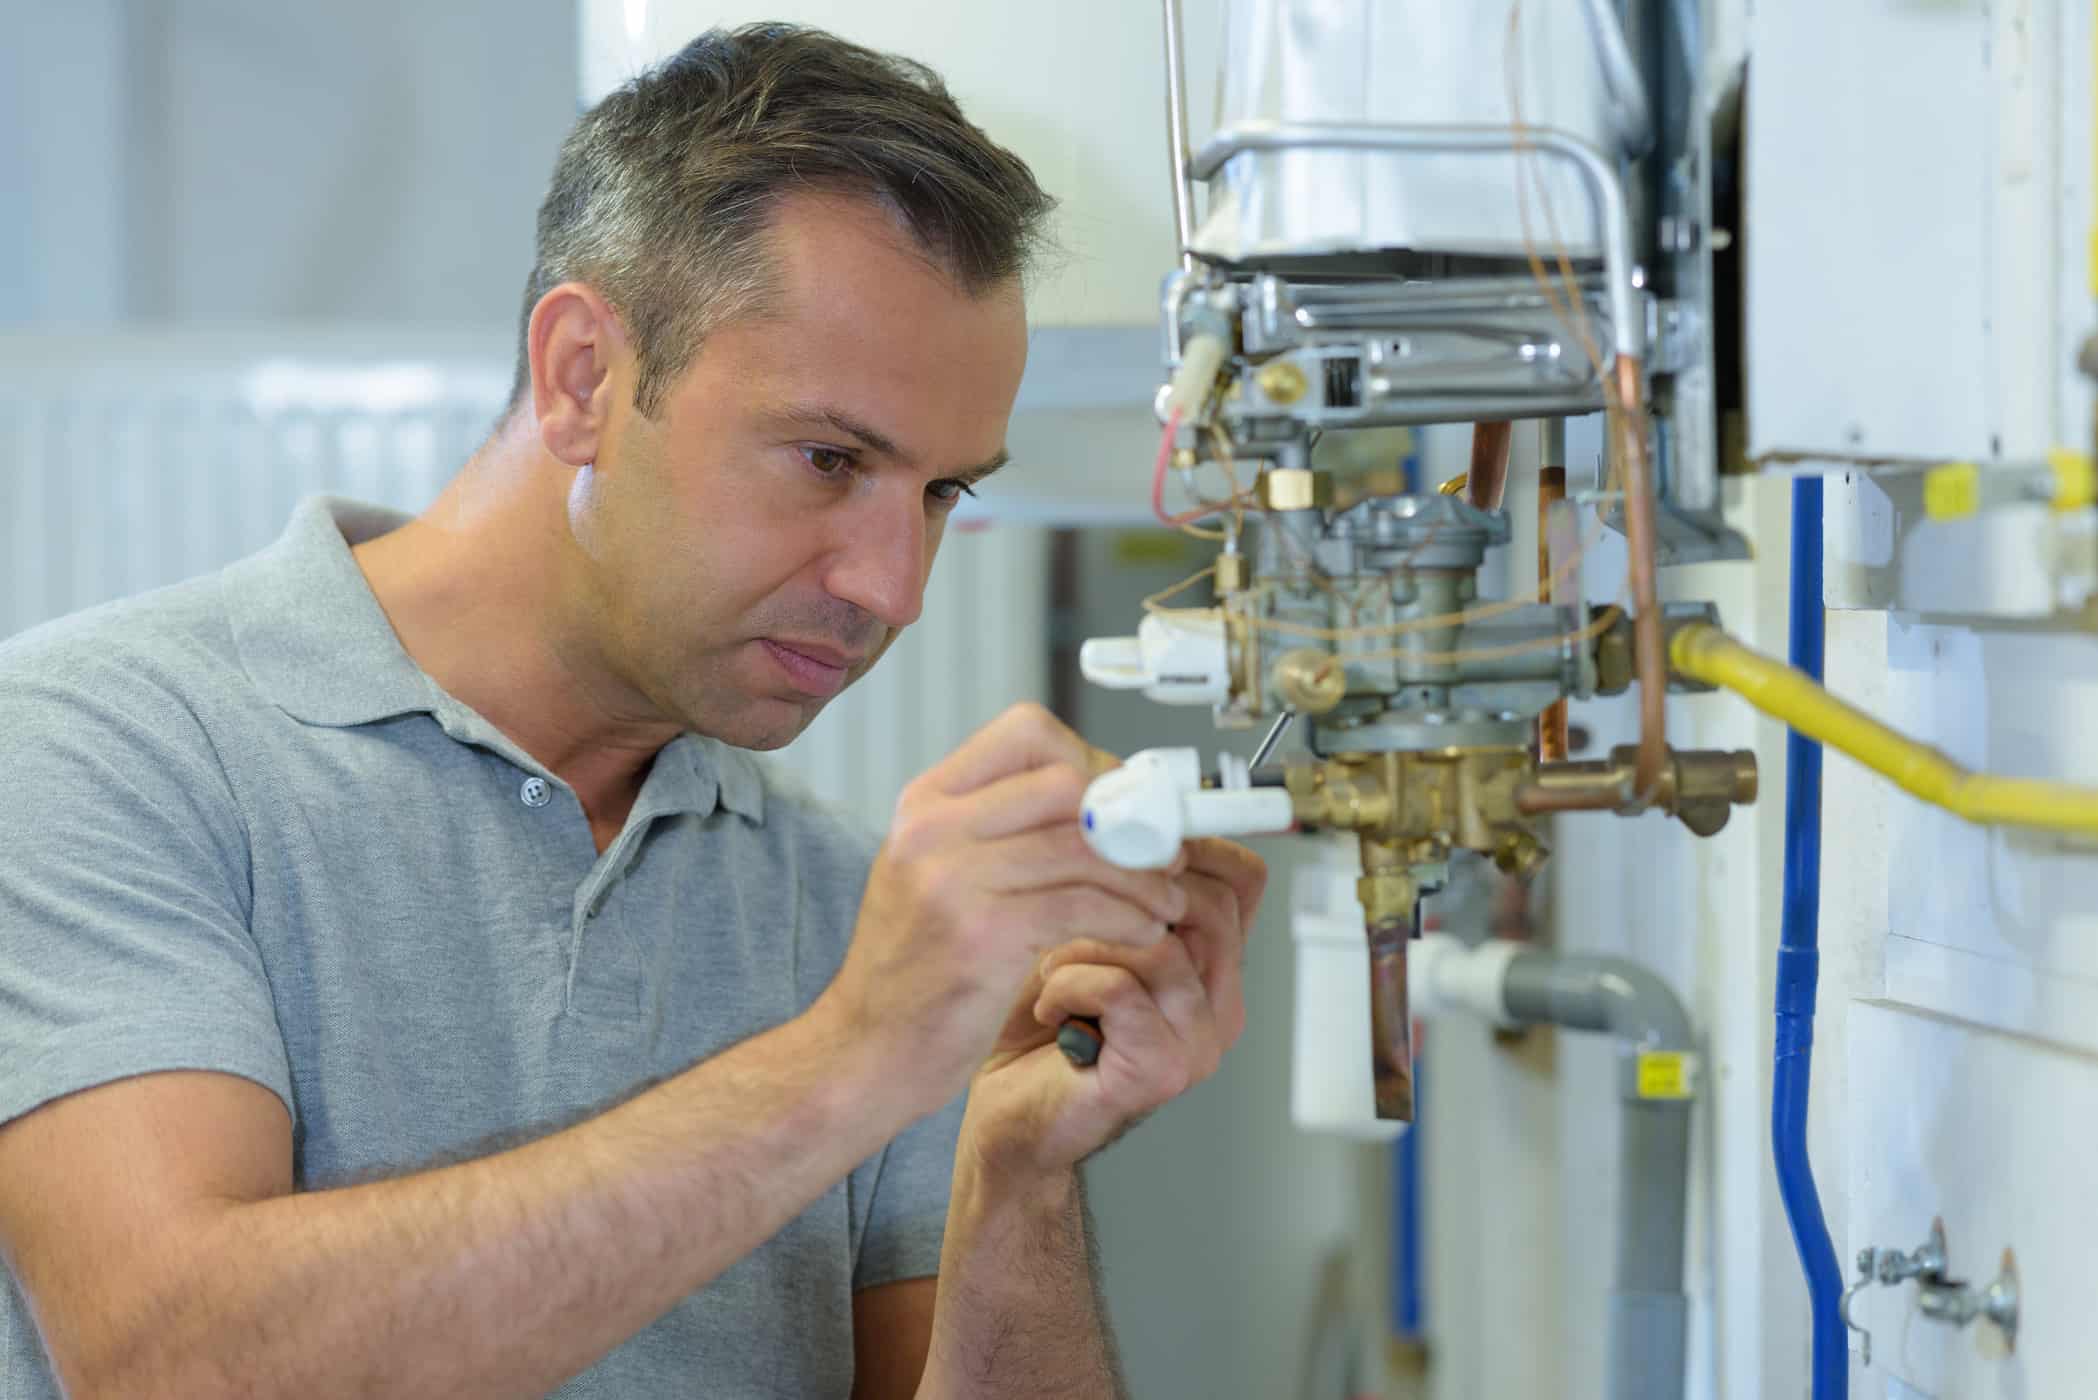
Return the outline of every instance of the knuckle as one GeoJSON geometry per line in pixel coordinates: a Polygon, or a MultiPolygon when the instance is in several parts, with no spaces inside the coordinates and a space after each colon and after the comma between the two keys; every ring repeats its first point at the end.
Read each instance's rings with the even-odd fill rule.
{"type": "Polygon", "coordinates": [[[1023,701],[1014,705],[1007,713],[1015,724],[1027,732],[1042,734],[1050,733],[1063,728],[1044,704],[1036,701],[1023,701]]]}
{"type": "Polygon", "coordinates": [[[888,837],[888,846],[900,855],[916,856],[930,849],[936,844],[939,826],[936,807],[928,801],[917,800],[908,791],[899,801],[888,837]]]}

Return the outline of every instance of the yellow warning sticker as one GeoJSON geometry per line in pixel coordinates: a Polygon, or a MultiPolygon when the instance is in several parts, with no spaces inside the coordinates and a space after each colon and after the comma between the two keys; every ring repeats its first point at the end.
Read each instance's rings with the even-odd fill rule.
{"type": "Polygon", "coordinates": [[[1638,1098],[1648,1100],[1683,1100],[1692,1097],[1696,1057],[1686,1052],[1641,1051],[1636,1059],[1636,1089],[1638,1098]]]}
{"type": "Polygon", "coordinates": [[[1981,470],[1977,464],[1970,462],[1954,462],[1935,467],[1924,475],[1924,503],[1927,516],[1932,520],[1943,521],[1963,518],[1974,514],[1979,508],[1981,500],[1981,470]]]}

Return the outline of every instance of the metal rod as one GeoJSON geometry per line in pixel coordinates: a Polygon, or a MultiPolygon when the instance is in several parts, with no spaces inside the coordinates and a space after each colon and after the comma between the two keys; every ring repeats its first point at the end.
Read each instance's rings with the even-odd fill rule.
{"type": "Polygon", "coordinates": [[[1286,709],[1274,722],[1262,739],[1247,765],[1249,770],[1261,765],[1290,728],[1296,716],[1296,711],[1286,709]]]}
{"type": "Polygon", "coordinates": [[[1193,237],[1193,186],[1189,164],[1189,135],[1185,96],[1183,33],[1180,0],[1162,0],[1167,86],[1166,96],[1168,139],[1172,176],[1176,233],[1182,271],[1194,270],[1193,237]]]}
{"type": "MultiPolygon", "coordinates": [[[[1537,553],[1540,602],[1556,603],[1550,540],[1550,524],[1553,505],[1566,497],[1565,420],[1546,419],[1538,480],[1537,531],[1537,553]]],[[[1569,752],[1568,701],[1562,696],[1539,714],[1536,733],[1539,763],[1565,762],[1569,752]]]]}
{"type": "Polygon", "coordinates": [[[1512,154],[1523,148],[1574,167],[1588,191],[1602,236],[1613,345],[1619,356],[1637,358],[1644,350],[1644,315],[1637,314],[1630,223],[1624,192],[1613,163],[1580,137],[1553,128],[1525,126],[1519,130],[1508,126],[1404,125],[1254,121],[1234,125],[1215,134],[1194,155],[1190,169],[1194,180],[1210,180],[1229,159],[1246,152],[1309,149],[1381,151],[1432,154],[1512,154]]]}
{"type": "Polygon", "coordinates": [[[1640,726],[1633,796],[1642,803],[1651,800],[1658,790],[1667,758],[1665,701],[1667,682],[1667,666],[1656,575],[1657,534],[1655,520],[1655,490],[1639,406],[1643,403],[1640,362],[1636,357],[1619,354],[1613,368],[1617,387],[1615,427],[1620,436],[1625,476],[1624,525],[1630,560],[1630,590],[1634,607],[1634,672],[1640,689],[1639,704],[1640,726]]]}

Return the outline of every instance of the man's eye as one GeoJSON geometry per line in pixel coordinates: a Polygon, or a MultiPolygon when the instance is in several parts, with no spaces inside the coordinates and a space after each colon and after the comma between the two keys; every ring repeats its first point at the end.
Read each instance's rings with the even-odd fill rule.
{"type": "Polygon", "coordinates": [[[957,479],[946,479],[932,482],[928,490],[935,500],[947,503],[957,502],[964,494],[973,498],[976,494],[968,483],[957,479]]]}
{"type": "Polygon", "coordinates": [[[853,464],[853,459],[850,454],[836,449],[821,447],[804,447],[800,450],[811,467],[820,475],[827,477],[838,476],[850,469],[853,464]]]}

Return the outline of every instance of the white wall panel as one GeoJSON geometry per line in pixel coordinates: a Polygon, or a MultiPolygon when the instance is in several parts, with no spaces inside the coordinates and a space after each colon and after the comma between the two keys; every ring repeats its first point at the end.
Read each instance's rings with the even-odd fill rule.
{"type": "MultiPolygon", "coordinates": [[[[1031,164],[1042,184],[1062,202],[1055,228],[1065,256],[1046,269],[1030,298],[1036,319],[1046,324],[1156,324],[1159,284],[1176,257],[1163,109],[1164,75],[1158,5],[1120,0],[1070,0],[1038,5],[949,0],[870,4],[863,0],[785,0],[755,8],[722,0],[582,0],[583,99],[593,103],[630,74],[667,56],[706,28],[772,18],[821,26],[861,43],[911,56],[939,69],[969,117],[1031,164]]],[[[1206,135],[1213,113],[1223,0],[1187,0],[1188,92],[1195,141],[1206,135]]]]}
{"type": "MultiPolygon", "coordinates": [[[[325,491],[415,512],[427,504],[493,425],[510,383],[503,333],[388,335],[306,330],[254,335],[138,332],[121,335],[0,337],[0,637],[81,608],[210,571],[270,543],[300,498],[325,491]]],[[[885,824],[899,787],[1011,702],[1046,698],[1046,534],[1041,528],[980,523],[953,531],[935,569],[923,616],[867,678],[826,710],[808,734],[773,760],[874,828],[885,824]]],[[[1054,385],[1036,391],[1057,402],[1054,385]]]]}

